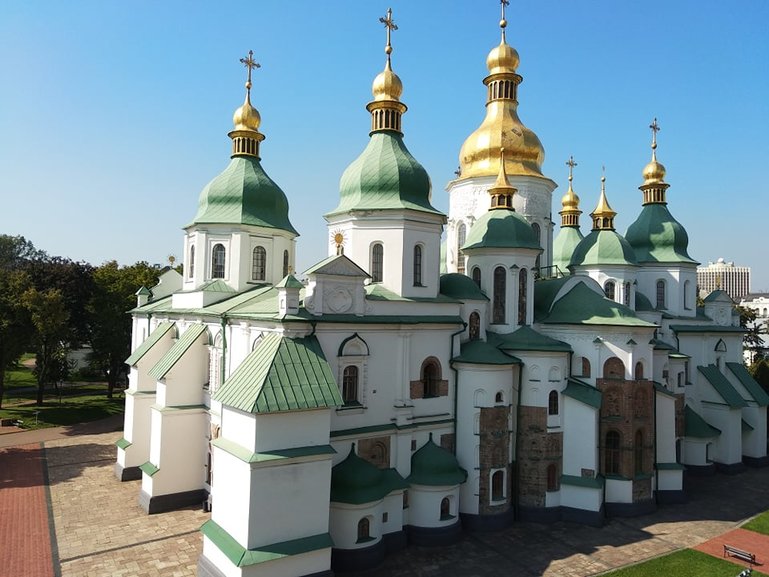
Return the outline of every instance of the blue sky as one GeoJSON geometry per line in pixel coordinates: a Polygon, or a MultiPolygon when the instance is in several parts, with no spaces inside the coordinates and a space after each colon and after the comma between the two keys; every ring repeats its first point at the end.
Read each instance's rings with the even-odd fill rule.
{"type": "MultiPolygon", "coordinates": [[[[303,271],[327,254],[328,235],[322,215],[337,205],[339,176],[367,144],[371,81],[384,65],[384,30],[378,19],[391,6],[399,30],[393,34],[393,67],[404,83],[404,141],[432,176],[434,205],[447,212],[446,186],[457,166],[460,144],[483,120],[485,57],[498,40],[499,3],[494,0],[285,2],[115,1],[8,0],[0,4],[0,199],[0,233],[24,235],[47,252],[97,264],[106,260],[164,262],[169,253],[181,257],[182,227],[194,217],[199,191],[229,163],[231,113],[243,101],[245,72],[238,60],[251,48],[262,68],[254,74],[253,102],[262,115],[262,165],[290,198],[292,223],[300,231],[296,269],[303,271]]],[[[753,268],[752,290],[769,290],[765,207],[769,191],[769,32],[769,2],[762,0],[720,1],[513,0],[508,9],[508,41],[521,53],[520,117],[539,136],[546,149],[544,173],[559,183],[552,212],[558,223],[559,198],[565,189],[569,154],[577,160],[573,187],[582,200],[584,232],[598,197],[601,164],[606,166],[608,200],[617,212],[616,228],[623,233],[640,210],[640,172],[649,159],[650,120],[659,117],[659,159],[667,168],[669,209],[690,233],[690,255],[704,263],[721,257],[753,268]]]]}

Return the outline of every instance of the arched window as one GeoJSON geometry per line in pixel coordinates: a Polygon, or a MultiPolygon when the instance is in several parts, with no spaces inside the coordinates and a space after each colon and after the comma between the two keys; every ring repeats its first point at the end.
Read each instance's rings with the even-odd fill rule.
{"type": "Polygon", "coordinates": [[[643,365],[640,361],[635,364],[635,368],[634,375],[635,380],[643,380],[644,378],[644,372],[643,365]]]}
{"type": "Polygon", "coordinates": [[[581,376],[586,377],[590,377],[591,375],[591,364],[588,358],[584,357],[583,356],[581,362],[582,368],[582,372],[581,376]]]}
{"type": "Polygon", "coordinates": [[[518,325],[526,325],[527,301],[527,270],[523,267],[519,272],[519,284],[518,307],[518,325]]]}
{"type": "Polygon", "coordinates": [[[491,501],[498,501],[504,499],[504,471],[500,470],[494,472],[491,479],[491,501]]]}
{"type": "Polygon", "coordinates": [[[423,365],[422,372],[422,380],[424,388],[424,398],[435,397],[439,396],[439,384],[441,379],[440,374],[440,368],[436,361],[430,360],[423,365]]]}
{"type": "Polygon", "coordinates": [[[265,248],[261,246],[254,247],[252,258],[252,281],[264,281],[266,278],[266,252],[265,248]]]}
{"type": "Polygon", "coordinates": [[[615,431],[610,431],[606,433],[604,451],[604,470],[605,474],[616,475],[620,474],[620,443],[621,441],[619,432],[615,431]]]}
{"type": "Polygon", "coordinates": [[[480,338],[480,315],[476,312],[472,312],[469,318],[469,336],[470,340],[476,340],[480,338]]]}
{"type": "Polygon", "coordinates": [[[224,278],[225,276],[225,271],[226,251],[224,245],[217,243],[212,250],[212,260],[211,277],[215,279],[224,278]]]}
{"type": "Polygon", "coordinates": [[[495,394],[495,403],[503,403],[504,401],[504,396],[502,392],[500,391],[495,394]]]}
{"type": "Polygon", "coordinates": [[[547,468],[547,486],[546,490],[549,492],[553,492],[558,490],[557,479],[557,468],[555,464],[550,464],[547,468]]]}
{"type": "Polygon", "coordinates": [[[658,280],[656,284],[656,309],[662,309],[666,308],[666,288],[664,280],[658,280]]]}
{"type": "Polygon", "coordinates": [[[358,403],[358,393],[359,371],[357,366],[352,365],[344,368],[342,383],[342,397],[345,405],[356,404],[358,403]]]}
{"type": "Polygon", "coordinates": [[[557,391],[554,390],[549,393],[548,400],[548,415],[559,415],[559,396],[557,391]]]}
{"type": "Polygon", "coordinates": [[[625,369],[623,361],[616,357],[611,357],[604,362],[603,375],[603,379],[625,379],[625,369]]]}
{"type": "Polygon", "coordinates": [[[414,286],[422,286],[422,249],[421,245],[415,245],[413,253],[413,282],[414,286]]]}
{"type": "Polygon", "coordinates": [[[479,288],[481,288],[481,272],[480,268],[476,266],[472,270],[472,279],[478,287],[479,288]]]}
{"type": "Polygon", "coordinates": [[[610,280],[604,284],[604,290],[606,298],[611,300],[615,300],[615,293],[616,285],[614,281],[610,280]]]}
{"type": "MultiPolygon", "coordinates": [[[[541,228],[539,224],[535,222],[531,224],[532,229],[534,233],[538,244],[541,246],[541,228]]],[[[535,265],[535,269],[534,273],[536,279],[539,275],[539,272],[541,260],[541,256],[539,253],[536,258],[535,265]]]]}
{"type": "Polygon", "coordinates": [[[194,245],[190,247],[189,255],[188,272],[189,279],[190,278],[194,277],[195,255],[195,247],[194,245]]]}
{"type": "Polygon", "coordinates": [[[506,286],[506,272],[504,267],[498,267],[494,270],[493,281],[493,303],[492,322],[496,324],[501,324],[505,323],[506,286]]]}
{"type": "Polygon", "coordinates": [[[683,287],[683,297],[684,309],[691,309],[690,294],[690,286],[691,284],[689,280],[685,280],[683,287]]]}
{"type": "Polygon", "coordinates": [[[635,474],[637,475],[643,473],[644,471],[643,454],[644,450],[643,443],[643,433],[640,429],[635,433],[634,456],[635,474]]]}
{"type": "Polygon", "coordinates": [[[370,523],[368,518],[364,517],[358,522],[357,533],[357,542],[365,541],[370,539],[370,523]]]}
{"type": "Polygon", "coordinates": [[[285,277],[289,274],[289,254],[288,250],[284,250],[283,255],[283,267],[282,276],[285,277]]]}
{"type": "Polygon", "coordinates": [[[461,247],[465,244],[466,238],[466,228],[464,223],[460,222],[457,228],[457,272],[461,274],[465,274],[465,258],[461,247]]]}
{"type": "Polygon", "coordinates": [[[446,520],[452,518],[450,504],[450,500],[447,496],[441,500],[440,507],[440,520],[446,520]]]}
{"type": "Polygon", "coordinates": [[[372,246],[371,267],[372,282],[378,283],[383,281],[383,246],[381,243],[377,243],[372,246]]]}

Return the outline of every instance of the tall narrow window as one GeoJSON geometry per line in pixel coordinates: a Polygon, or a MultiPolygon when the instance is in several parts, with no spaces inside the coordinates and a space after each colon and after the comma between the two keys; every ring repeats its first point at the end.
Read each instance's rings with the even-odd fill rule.
{"type": "Polygon", "coordinates": [[[480,288],[481,288],[481,272],[480,268],[476,266],[472,270],[472,279],[476,285],[480,288]]]}
{"type": "Polygon", "coordinates": [[[379,243],[375,243],[372,248],[371,272],[372,276],[372,282],[382,282],[383,278],[383,245],[379,243]]]}
{"type": "Polygon", "coordinates": [[[620,472],[620,434],[616,431],[610,431],[606,433],[604,452],[604,464],[605,474],[618,475],[620,472]]]}
{"type": "Polygon", "coordinates": [[[683,297],[684,309],[691,309],[690,294],[690,280],[685,280],[683,287],[683,297]]]}
{"type": "Polygon", "coordinates": [[[491,501],[498,501],[504,499],[504,473],[501,469],[493,473],[491,481],[491,501]]]}
{"type": "Polygon", "coordinates": [[[635,435],[634,455],[635,473],[636,475],[640,474],[644,472],[643,453],[644,449],[643,444],[643,432],[640,430],[638,430],[635,435]]]}
{"type": "Polygon", "coordinates": [[[644,378],[644,374],[643,365],[640,361],[635,364],[634,376],[635,380],[643,380],[644,378]]]}
{"type": "Polygon", "coordinates": [[[519,284],[518,307],[518,325],[526,325],[527,306],[527,270],[523,267],[519,272],[519,284]]]}
{"type": "Polygon", "coordinates": [[[470,340],[476,340],[480,338],[480,315],[476,312],[472,312],[469,318],[469,336],[470,340]]]}
{"type": "Polygon", "coordinates": [[[252,256],[252,281],[264,281],[266,278],[266,251],[264,247],[258,246],[254,248],[252,256]]]}
{"type": "MultiPolygon", "coordinates": [[[[532,229],[536,237],[537,242],[541,247],[541,229],[539,224],[535,222],[531,224],[532,229]]],[[[541,255],[537,255],[535,263],[535,269],[533,274],[535,274],[535,278],[539,278],[539,272],[541,259],[541,255]]]]}
{"type": "Polygon", "coordinates": [[[188,272],[189,278],[193,278],[194,274],[195,258],[195,249],[194,245],[190,247],[189,255],[188,272]]]}
{"type": "Polygon", "coordinates": [[[288,250],[284,250],[283,255],[283,271],[282,276],[285,277],[289,274],[289,254],[288,250]]]}
{"type": "Polygon", "coordinates": [[[582,375],[580,376],[586,377],[590,377],[591,375],[591,365],[590,361],[586,357],[582,357],[582,362],[581,360],[582,368],[582,375]]]}
{"type": "Polygon", "coordinates": [[[441,520],[444,520],[452,518],[450,510],[450,500],[447,496],[441,500],[440,507],[440,516],[441,520]]]}
{"type": "Polygon", "coordinates": [[[363,518],[358,522],[357,531],[357,541],[359,542],[366,541],[370,539],[370,523],[368,518],[363,518]]]}
{"type": "Polygon", "coordinates": [[[549,492],[553,492],[558,490],[557,485],[557,468],[555,464],[550,464],[547,468],[547,486],[546,490],[549,492]]]}
{"type": "Polygon", "coordinates": [[[666,293],[666,289],[664,280],[658,280],[656,284],[656,308],[661,309],[665,309],[666,293]]]}
{"type": "Polygon", "coordinates": [[[345,405],[355,404],[358,403],[358,391],[359,371],[357,366],[346,366],[343,372],[342,387],[342,397],[345,405]]]}
{"type": "Polygon", "coordinates": [[[211,277],[216,279],[225,277],[225,268],[226,254],[225,247],[221,244],[215,244],[212,250],[212,262],[211,277]]]}
{"type": "Polygon", "coordinates": [[[624,285],[623,298],[623,302],[626,306],[630,306],[630,297],[631,285],[629,282],[625,282],[624,285]]]}
{"type": "Polygon", "coordinates": [[[461,247],[465,244],[466,238],[466,228],[464,223],[460,222],[457,229],[457,272],[461,274],[465,274],[465,258],[461,247]]]}
{"type": "Polygon", "coordinates": [[[439,396],[440,370],[435,361],[429,361],[423,366],[422,379],[424,390],[424,398],[435,397],[439,396]]]}
{"type": "Polygon", "coordinates": [[[548,400],[548,415],[559,415],[559,399],[557,391],[554,390],[549,393],[548,400]]]}
{"type": "Polygon", "coordinates": [[[615,300],[615,293],[616,285],[614,281],[608,280],[604,286],[605,297],[611,300],[615,300]]]}
{"type": "Polygon", "coordinates": [[[419,244],[414,247],[413,260],[413,282],[414,286],[422,286],[422,248],[419,244]]]}
{"type": "Polygon", "coordinates": [[[506,271],[504,267],[498,267],[494,270],[493,281],[493,303],[492,322],[496,324],[501,324],[505,323],[506,286],[506,271]]]}

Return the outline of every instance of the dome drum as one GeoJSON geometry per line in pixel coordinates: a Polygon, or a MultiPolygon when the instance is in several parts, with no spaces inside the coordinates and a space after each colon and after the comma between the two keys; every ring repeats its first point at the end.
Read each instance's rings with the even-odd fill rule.
{"type": "Polygon", "coordinates": [[[382,130],[392,130],[402,134],[401,125],[402,115],[407,109],[406,105],[398,101],[391,101],[374,101],[369,103],[366,108],[371,114],[371,132],[382,130]]]}
{"type": "Polygon", "coordinates": [[[487,87],[487,103],[496,100],[511,100],[517,102],[517,87],[522,81],[522,77],[517,74],[499,73],[501,74],[490,75],[484,79],[484,83],[487,87]]]}

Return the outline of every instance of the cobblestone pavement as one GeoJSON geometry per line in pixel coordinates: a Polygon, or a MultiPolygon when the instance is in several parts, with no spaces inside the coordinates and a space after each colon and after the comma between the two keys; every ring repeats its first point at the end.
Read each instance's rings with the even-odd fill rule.
{"type": "MultiPolygon", "coordinates": [[[[572,577],[592,575],[679,549],[693,547],[733,529],[742,521],[769,508],[769,469],[750,469],[736,476],[717,475],[708,479],[692,478],[687,482],[691,500],[686,504],[661,506],[654,514],[634,518],[610,520],[602,529],[564,523],[549,525],[519,523],[501,532],[466,534],[456,546],[435,548],[411,547],[388,558],[380,568],[360,573],[347,573],[343,577],[426,577],[557,576],[572,577]]],[[[114,476],[115,442],[120,436],[119,432],[57,437],[44,443],[61,577],[148,576],[193,577],[203,541],[198,529],[208,516],[196,508],[147,517],[138,505],[139,481],[119,483],[114,476]]],[[[14,508],[14,515],[27,515],[40,504],[14,508]]],[[[0,450],[0,472],[8,465],[7,450],[0,450]]],[[[29,555],[39,554],[40,547],[28,539],[29,555]]],[[[52,573],[27,571],[13,574],[41,577],[52,573]]],[[[0,533],[0,552],[8,537],[0,533]]],[[[0,491],[8,496],[3,485],[0,491]]]]}

